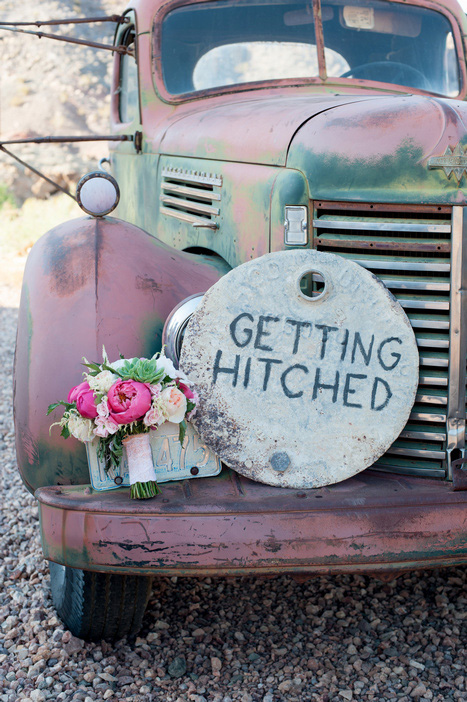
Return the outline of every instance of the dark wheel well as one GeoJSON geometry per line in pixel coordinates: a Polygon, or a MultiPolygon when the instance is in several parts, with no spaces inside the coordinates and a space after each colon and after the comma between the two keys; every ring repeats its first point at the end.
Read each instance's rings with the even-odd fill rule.
{"type": "Polygon", "coordinates": [[[89,641],[99,641],[103,639],[110,642],[115,641],[129,635],[136,635],[140,628],[151,590],[152,578],[148,576],[140,576],[94,572],[77,569],[49,562],[52,598],[58,615],[74,636],[89,641]]]}

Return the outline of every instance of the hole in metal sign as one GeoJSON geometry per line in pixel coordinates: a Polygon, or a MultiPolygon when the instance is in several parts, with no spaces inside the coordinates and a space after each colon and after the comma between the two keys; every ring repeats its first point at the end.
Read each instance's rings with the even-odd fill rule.
{"type": "Polygon", "coordinates": [[[303,274],[299,282],[299,288],[301,295],[307,299],[315,301],[323,296],[326,290],[326,284],[323,275],[316,271],[309,271],[303,274]]]}

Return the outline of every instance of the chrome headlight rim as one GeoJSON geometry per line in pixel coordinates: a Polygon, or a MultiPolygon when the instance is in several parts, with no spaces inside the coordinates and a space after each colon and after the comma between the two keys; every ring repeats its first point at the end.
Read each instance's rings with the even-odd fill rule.
{"type": "Polygon", "coordinates": [[[166,356],[171,359],[177,369],[178,368],[183,340],[183,336],[186,328],[191,317],[201,303],[204,293],[197,293],[182,300],[172,311],[169,315],[165,323],[162,334],[162,344],[165,349],[166,356]]]}

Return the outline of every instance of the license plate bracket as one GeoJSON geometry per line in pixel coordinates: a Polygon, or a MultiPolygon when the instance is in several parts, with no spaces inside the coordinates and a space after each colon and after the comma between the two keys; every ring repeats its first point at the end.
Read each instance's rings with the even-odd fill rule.
{"type": "MultiPolygon", "coordinates": [[[[187,422],[187,429],[184,441],[182,446],[179,441],[179,425],[165,421],[156,431],[150,431],[149,435],[155,470],[155,480],[159,483],[171,481],[215,476],[220,473],[222,465],[219,458],[204,444],[191,424],[187,422]]],[[[91,486],[98,491],[110,490],[130,486],[127,457],[125,447],[120,467],[106,472],[102,461],[97,456],[98,438],[86,444],[87,455],[90,472],[91,486]]]]}

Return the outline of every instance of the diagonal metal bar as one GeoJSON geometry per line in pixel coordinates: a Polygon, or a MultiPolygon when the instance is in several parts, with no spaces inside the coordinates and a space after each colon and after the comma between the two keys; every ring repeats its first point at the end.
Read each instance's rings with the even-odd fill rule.
{"type": "Polygon", "coordinates": [[[64,188],[41,172],[33,167],[29,164],[24,161],[0,144],[0,150],[15,160],[19,163],[27,168],[37,175],[42,178],[67,195],[75,201],[76,201],[76,197],[65,188],[64,188]]]}
{"type": "Polygon", "coordinates": [[[64,143],[87,142],[110,141],[133,141],[133,135],[99,135],[97,136],[58,136],[34,137],[12,140],[1,140],[0,145],[27,144],[32,143],[36,144],[45,143],[64,143]]]}
{"type": "Polygon", "coordinates": [[[39,27],[44,26],[53,26],[65,24],[74,24],[97,23],[103,22],[124,23],[129,23],[129,19],[130,18],[115,14],[110,16],[104,16],[84,18],[74,18],[42,21],[38,20],[29,22],[18,21],[12,22],[0,21],[0,25],[17,27],[20,26],[35,26],[39,27]]]}
{"type": "Polygon", "coordinates": [[[134,56],[134,51],[123,45],[117,46],[88,41],[67,36],[58,35],[42,32],[35,32],[30,30],[20,29],[4,25],[0,25],[0,30],[2,30],[26,34],[37,36],[39,38],[47,38],[69,43],[86,46],[99,49],[107,50],[121,54],[124,54],[134,56]]]}

